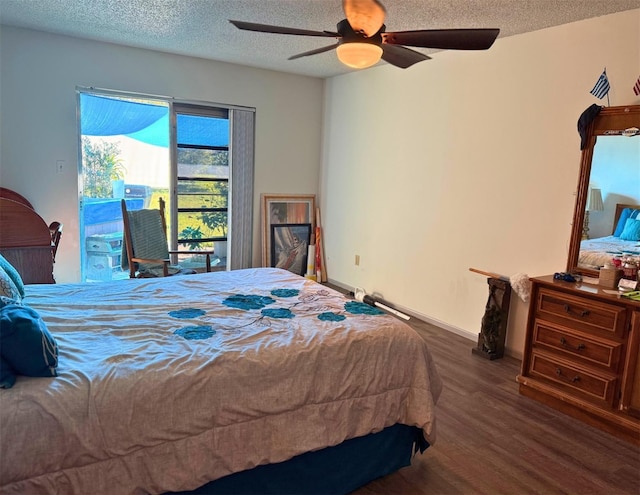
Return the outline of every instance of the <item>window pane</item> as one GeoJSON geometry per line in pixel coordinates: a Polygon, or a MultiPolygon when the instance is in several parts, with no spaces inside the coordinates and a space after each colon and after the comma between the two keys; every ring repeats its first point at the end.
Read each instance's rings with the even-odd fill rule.
{"type": "MultiPolygon", "coordinates": [[[[214,250],[215,252],[210,258],[211,267],[212,271],[217,271],[226,269],[226,249],[227,241],[218,241],[214,242],[201,242],[198,247],[193,247],[189,245],[181,244],[178,245],[178,250],[183,251],[214,250]]],[[[206,271],[206,255],[195,252],[191,252],[177,255],[177,261],[182,268],[194,269],[202,272],[206,271]]]]}
{"type": "Polygon", "coordinates": [[[178,212],[178,240],[192,239],[196,243],[198,239],[205,238],[220,238],[225,241],[228,231],[228,212],[178,212]]]}
{"type": "Polygon", "coordinates": [[[187,241],[189,242],[180,241],[178,244],[178,250],[183,251],[213,250],[215,249],[214,246],[215,241],[187,241]]]}
{"type": "Polygon", "coordinates": [[[228,208],[228,182],[210,181],[199,181],[179,180],[177,185],[178,201],[178,209],[191,208],[198,208],[202,209],[213,208],[228,208]]]}
{"type": "Polygon", "coordinates": [[[177,114],[177,141],[178,145],[222,146],[228,147],[229,143],[229,120],[225,118],[219,118],[193,115],[177,114]]]}
{"type": "MultiPolygon", "coordinates": [[[[201,272],[206,272],[206,257],[204,254],[190,253],[188,254],[177,254],[177,263],[184,269],[192,269],[201,272]]],[[[210,256],[211,270],[214,271],[218,271],[226,268],[226,264],[221,258],[216,255],[210,256]]],[[[183,249],[180,245],[178,249],[183,249]]]]}
{"type": "Polygon", "coordinates": [[[208,150],[194,149],[178,148],[178,177],[201,178],[229,178],[228,155],[228,150],[208,150]]]}

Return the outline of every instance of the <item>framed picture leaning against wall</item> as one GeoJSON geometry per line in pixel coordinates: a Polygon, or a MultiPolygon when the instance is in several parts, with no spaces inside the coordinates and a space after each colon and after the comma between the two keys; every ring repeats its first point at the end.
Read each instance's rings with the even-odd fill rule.
{"type": "Polygon", "coordinates": [[[272,253],[271,244],[272,225],[293,224],[310,224],[310,232],[314,232],[315,226],[315,195],[261,194],[261,200],[262,236],[262,266],[269,267],[274,266],[271,257],[272,253]]]}
{"type": "Polygon", "coordinates": [[[304,224],[277,224],[271,225],[271,266],[288,270],[299,275],[304,276],[307,268],[308,248],[311,238],[311,223],[304,224]]]}

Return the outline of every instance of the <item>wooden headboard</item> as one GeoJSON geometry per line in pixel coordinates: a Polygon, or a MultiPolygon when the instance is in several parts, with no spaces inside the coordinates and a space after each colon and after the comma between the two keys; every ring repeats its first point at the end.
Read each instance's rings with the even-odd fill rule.
{"type": "Polygon", "coordinates": [[[4,198],[16,201],[16,202],[24,204],[30,208],[35,210],[30,202],[23,196],[13,190],[2,187],[0,187],[0,198],[4,198]]]}
{"type": "Polygon", "coordinates": [[[24,197],[5,188],[2,188],[0,199],[0,223],[2,230],[0,237],[0,253],[16,268],[25,284],[44,283],[56,283],[53,274],[54,252],[54,245],[50,228],[42,218],[35,211],[24,197]]]}
{"type": "Polygon", "coordinates": [[[618,204],[616,204],[612,234],[615,233],[616,228],[622,212],[625,208],[638,209],[640,210],[640,205],[618,204]]]}
{"type": "MultiPolygon", "coordinates": [[[[56,221],[49,223],[50,234],[53,244],[53,258],[55,264],[55,258],[62,234],[63,228],[63,223],[56,221]]],[[[0,187],[0,198],[4,198],[12,200],[25,205],[35,211],[35,209],[31,203],[22,195],[10,189],[0,187]]]]}

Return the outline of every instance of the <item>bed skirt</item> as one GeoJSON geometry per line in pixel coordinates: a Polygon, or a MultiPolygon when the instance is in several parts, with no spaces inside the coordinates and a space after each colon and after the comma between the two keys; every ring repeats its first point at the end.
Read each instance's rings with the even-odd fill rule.
{"type": "Polygon", "coordinates": [[[348,440],[340,444],[317,451],[301,454],[285,462],[261,466],[245,471],[229,475],[209,483],[193,491],[185,492],[173,492],[172,495],[273,494],[305,494],[312,495],[347,494],[375,479],[384,476],[410,464],[413,453],[418,450],[422,452],[429,446],[419,428],[396,424],[376,433],[348,440]]]}

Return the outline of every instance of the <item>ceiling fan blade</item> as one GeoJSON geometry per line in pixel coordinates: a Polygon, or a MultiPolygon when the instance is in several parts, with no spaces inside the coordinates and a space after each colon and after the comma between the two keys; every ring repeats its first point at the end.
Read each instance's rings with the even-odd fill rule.
{"type": "Polygon", "coordinates": [[[424,54],[399,45],[383,44],[382,46],[383,52],[382,59],[395,66],[401,68],[407,68],[418,62],[431,59],[432,58],[424,54]]]}
{"type": "Polygon", "coordinates": [[[338,47],[340,43],[335,43],[337,44],[327,46],[313,50],[294,55],[288,58],[288,60],[292,60],[321,53],[329,51],[338,47]]]}
{"type": "Polygon", "coordinates": [[[326,31],[316,31],[276,26],[240,21],[232,20],[228,21],[241,30],[245,30],[258,32],[278,34],[299,35],[325,37],[341,37],[338,33],[326,31]]]}
{"type": "Polygon", "coordinates": [[[436,49],[477,50],[484,50],[490,48],[497,37],[500,31],[499,29],[443,29],[441,30],[426,30],[391,32],[381,33],[384,43],[436,49]]]}
{"type": "Polygon", "coordinates": [[[377,0],[343,0],[343,9],[346,17],[350,25],[355,32],[360,32],[369,37],[375,35],[380,29],[384,23],[386,11],[383,5],[377,0]]]}

